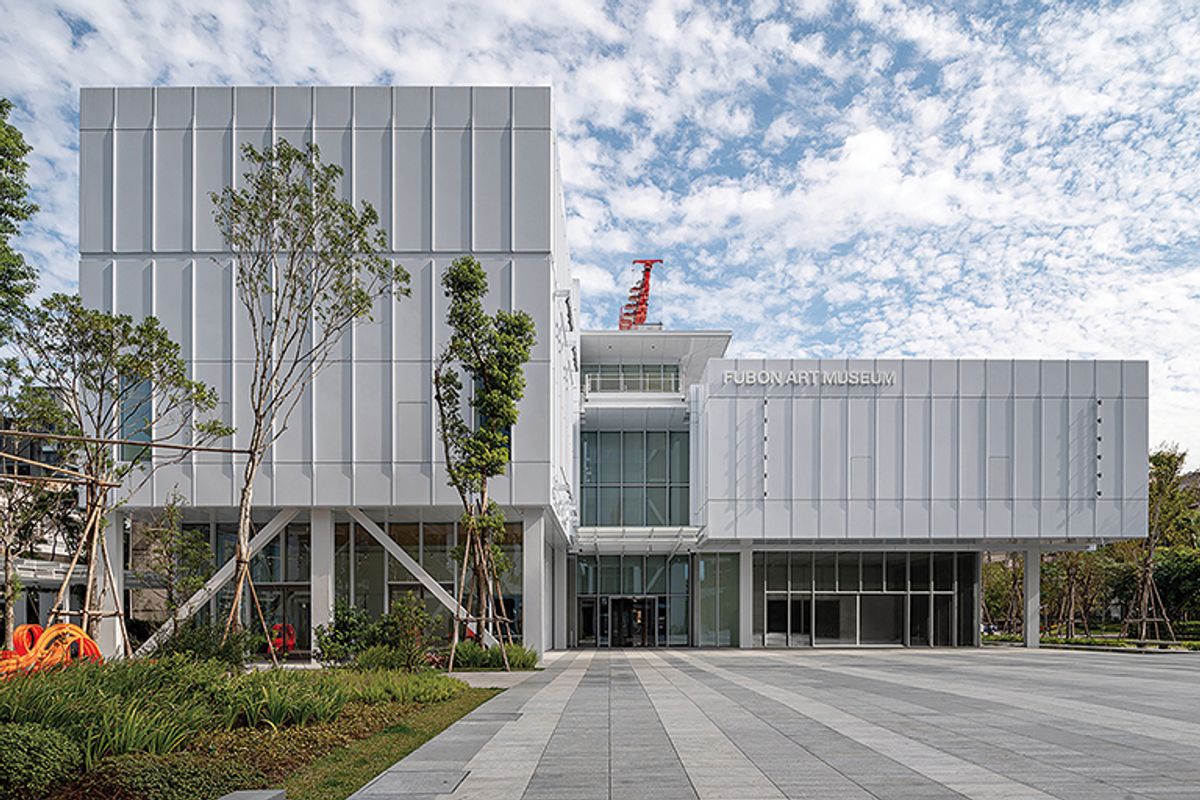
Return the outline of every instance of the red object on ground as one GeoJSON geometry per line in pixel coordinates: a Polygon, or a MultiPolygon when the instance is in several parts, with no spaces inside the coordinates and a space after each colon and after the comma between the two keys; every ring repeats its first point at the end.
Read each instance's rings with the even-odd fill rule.
{"type": "Polygon", "coordinates": [[[21,625],[14,632],[14,651],[0,650],[0,679],[23,673],[32,672],[78,660],[103,661],[98,646],[80,627],[68,623],[59,623],[44,630],[38,625],[21,625]]]}
{"type": "Polygon", "coordinates": [[[663,259],[637,259],[631,263],[642,265],[643,269],[641,277],[630,290],[628,301],[622,308],[619,318],[619,330],[631,330],[645,323],[647,314],[651,282],[651,273],[654,265],[663,263],[663,259]]]}
{"type": "Polygon", "coordinates": [[[272,642],[273,649],[277,652],[289,652],[295,649],[296,641],[296,635],[294,627],[290,624],[285,625],[281,623],[277,623],[272,626],[272,631],[274,635],[272,642]]]}

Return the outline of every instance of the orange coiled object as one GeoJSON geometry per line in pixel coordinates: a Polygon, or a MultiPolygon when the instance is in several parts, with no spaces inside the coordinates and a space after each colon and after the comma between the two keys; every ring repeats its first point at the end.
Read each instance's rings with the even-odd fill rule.
{"type": "Polygon", "coordinates": [[[44,630],[38,625],[21,625],[14,632],[14,650],[0,650],[0,678],[6,678],[16,674],[36,671],[50,667],[69,663],[74,660],[91,660],[97,662],[103,662],[99,647],[79,626],[68,623],[59,623],[44,630]]]}

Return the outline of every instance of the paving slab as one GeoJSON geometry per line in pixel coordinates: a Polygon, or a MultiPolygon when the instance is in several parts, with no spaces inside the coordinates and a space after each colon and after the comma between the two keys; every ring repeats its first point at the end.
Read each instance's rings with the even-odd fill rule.
{"type": "Polygon", "coordinates": [[[593,650],[551,654],[540,671],[516,674],[505,691],[390,768],[353,796],[359,800],[641,800],[783,800],[949,800],[1103,800],[1200,798],[1200,679],[1200,658],[1187,654],[1133,660],[1121,654],[1012,649],[906,650],[593,650]]]}

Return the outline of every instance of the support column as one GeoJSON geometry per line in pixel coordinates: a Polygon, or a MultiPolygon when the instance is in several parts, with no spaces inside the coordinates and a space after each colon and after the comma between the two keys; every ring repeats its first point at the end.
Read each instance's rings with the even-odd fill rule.
{"type": "Polygon", "coordinates": [[[553,617],[554,622],[553,649],[558,650],[566,649],[568,645],[567,622],[572,611],[569,607],[568,598],[568,563],[566,547],[553,550],[554,568],[554,594],[553,617]]]}
{"type": "MultiPolygon", "coordinates": [[[[102,608],[105,613],[114,611],[118,607],[127,613],[124,607],[124,514],[114,511],[109,513],[103,534],[113,575],[113,586],[108,586],[108,573],[102,566],[98,569],[99,587],[104,598],[102,608]]],[[[121,633],[121,624],[115,616],[104,616],[99,623],[98,644],[105,659],[124,658],[124,643],[121,633]]]]}
{"type": "Polygon", "coordinates": [[[546,616],[544,589],[546,581],[545,568],[546,519],[542,510],[525,513],[523,520],[523,533],[522,556],[523,571],[522,582],[522,630],[524,645],[542,654],[546,651],[544,635],[546,616]]]}
{"type": "MultiPolygon", "coordinates": [[[[39,619],[31,621],[46,627],[49,625],[49,612],[53,608],[56,597],[56,591],[43,589],[39,591],[39,601],[38,605],[39,615],[39,619]]],[[[64,598],[64,604],[69,608],[70,591],[69,590],[64,598]]]]}
{"type": "Polygon", "coordinates": [[[311,621],[312,645],[316,647],[316,630],[318,626],[327,625],[332,621],[335,593],[335,569],[333,513],[331,509],[313,508],[310,513],[311,554],[310,563],[311,621]]]}
{"type": "Polygon", "coordinates": [[[754,647],[753,638],[753,550],[748,546],[744,546],[739,555],[739,647],[748,649],[754,647]]]}
{"type": "Polygon", "coordinates": [[[1023,628],[1025,648],[1038,648],[1040,640],[1040,576],[1041,556],[1039,548],[1030,548],[1025,551],[1024,566],[1024,596],[1025,602],[1023,628]]]}

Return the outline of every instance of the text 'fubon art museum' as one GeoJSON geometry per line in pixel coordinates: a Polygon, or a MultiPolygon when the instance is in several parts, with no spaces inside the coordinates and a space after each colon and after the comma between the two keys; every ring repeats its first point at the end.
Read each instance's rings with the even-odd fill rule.
{"type": "MultiPolygon", "coordinates": [[[[532,314],[538,332],[506,476],[491,485],[508,519],[511,568],[502,588],[526,644],[540,651],[574,647],[791,647],[864,645],[959,646],[978,644],[981,552],[1076,548],[1146,534],[1147,363],[1139,361],[730,359],[727,330],[579,330],[579,286],[572,276],[548,87],[84,88],[81,98],[80,291],[87,305],[140,317],[154,313],[180,344],[194,376],[218,390],[225,422],[240,428],[250,362],[230,262],[208,195],[242,178],[241,145],[316,141],[325,160],[344,166],[343,194],[378,209],[392,257],[412,274],[412,296],[387,302],[347,336],[337,360],[320,373],[271,452],[256,485],[255,582],[269,622],[293,626],[301,658],[339,600],[380,614],[396,594],[414,590],[438,611],[454,596],[457,496],[447,483],[431,394],[432,362],[448,336],[440,275],[455,257],[472,253],[487,268],[493,305],[532,314]]],[[[197,453],[157,472],[110,528],[110,549],[127,549],[123,591],[129,616],[152,619],[156,610],[137,578],[138,525],[176,489],[186,500],[185,525],[208,533],[218,565],[233,556],[240,467],[235,454],[197,453]]],[[[1037,618],[1037,558],[1027,559],[1027,614],[1037,618]]],[[[229,590],[215,593],[205,612],[218,615],[229,590]]],[[[115,626],[107,623],[106,649],[115,650],[115,626]]]]}

